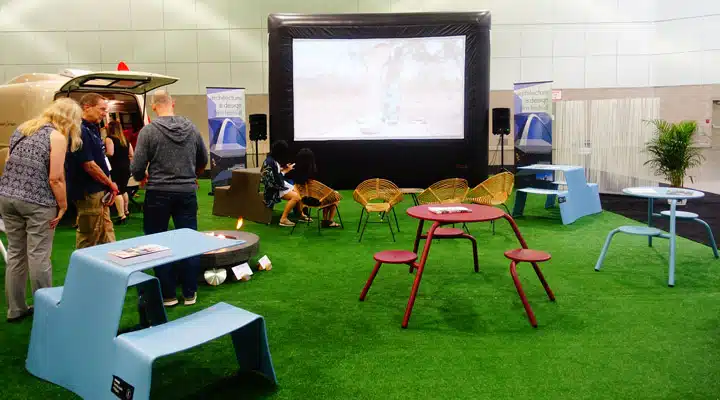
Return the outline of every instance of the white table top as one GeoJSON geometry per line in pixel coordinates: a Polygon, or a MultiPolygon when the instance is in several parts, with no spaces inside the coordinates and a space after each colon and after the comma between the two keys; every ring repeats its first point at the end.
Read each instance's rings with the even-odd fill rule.
{"type": "Polygon", "coordinates": [[[632,187],[623,189],[623,193],[637,197],[664,199],[677,199],[675,200],[702,198],[705,194],[702,192],[690,189],[667,187],[632,187]]]}
{"type": "Polygon", "coordinates": [[[579,169],[584,168],[580,166],[565,165],[547,164],[534,164],[532,165],[518,167],[518,169],[532,170],[555,171],[567,171],[579,169]]]}

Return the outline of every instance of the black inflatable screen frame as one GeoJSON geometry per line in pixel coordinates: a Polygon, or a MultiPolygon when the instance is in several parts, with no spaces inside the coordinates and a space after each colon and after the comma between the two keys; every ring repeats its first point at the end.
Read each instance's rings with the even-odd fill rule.
{"type": "Polygon", "coordinates": [[[454,177],[467,178],[472,186],[486,178],[488,169],[490,58],[490,12],[485,11],[466,13],[339,14],[271,14],[268,18],[269,48],[269,129],[271,141],[287,140],[293,152],[307,146],[315,152],[319,174],[318,179],[337,189],[352,189],[364,179],[379,177],[389,179],[402,187],[426,187],[437,180],[454,177]],[[464,139],[402,140],[294,141],[293,96],[293,60],[292,43],[295,38],[312,39],[405,38],[422,37],[455,36],[466,35],[464,139]]]}

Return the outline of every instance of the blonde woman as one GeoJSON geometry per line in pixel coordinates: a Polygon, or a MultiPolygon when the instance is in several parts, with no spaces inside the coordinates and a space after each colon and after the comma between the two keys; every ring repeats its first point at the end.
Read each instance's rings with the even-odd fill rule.
{"type": "Polygon", "coordinates": [[[5,289],[8,305],[7,322],[17,322],[31,315],[34,310],[26,304],[26,286],[29,273],[33,293],[38,289],[52,286],[52,268],[50,260],[54,231],[67,209],[66,187],[64,170],[65,156],[68,148],[74,151],[81,147],[80,130],[82,110],[73,99],[65,98],[55,101],[37,117],[20,125],[10,138],[9,151],[4,172],[0,179],[0,213],[4,222],[8,241],[5,289]]]}
{"type": "Polygon", "coordinates": [[[116,183],[119,191],[115,199],[115,204],[118,214],[118,219],[115,223],[119,225],[124,224],[129,213],[129,200],[127,190],[127,186],[130,176],[130,164],[134,154],[132,146],[125,137],[118,121],[113,121],[108,124],[107,131],[107,136],[105,140],[106,155],[108,156],[111,166],[111,180],[116,183]]]}

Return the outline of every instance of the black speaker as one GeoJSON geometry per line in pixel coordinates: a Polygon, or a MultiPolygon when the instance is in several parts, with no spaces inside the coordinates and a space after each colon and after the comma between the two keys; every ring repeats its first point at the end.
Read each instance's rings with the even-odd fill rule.
{"type": "Polygon", "coordinates": [[[510,108],[492,108],[492,117],[493,135],[510,135],[510,108]]]}
{"type": "Polygon", "coordinates": [[[267,139],[267,114],[250,114],[249,117],[249,126],[250,124],[249,139],[252,141],[259,141],[267,139]]]}

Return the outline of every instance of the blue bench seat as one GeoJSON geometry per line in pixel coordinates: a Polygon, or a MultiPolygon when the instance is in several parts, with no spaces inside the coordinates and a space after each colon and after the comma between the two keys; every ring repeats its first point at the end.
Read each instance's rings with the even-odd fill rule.
{"type": "Polygon", "coordinates": [[[268,345],[263,317],[223,302],[220,302],[204,310],[160,325],[120,335],[115,339],[116,357],[114,375],[126,382],[133,387],[135,399],[149,399],[152,376],[152,363],[158,358],[187,350],[226,335],[231,334],[237,360],[241,369],[260,372],[274,383],[277,383],[268,345]]]}

